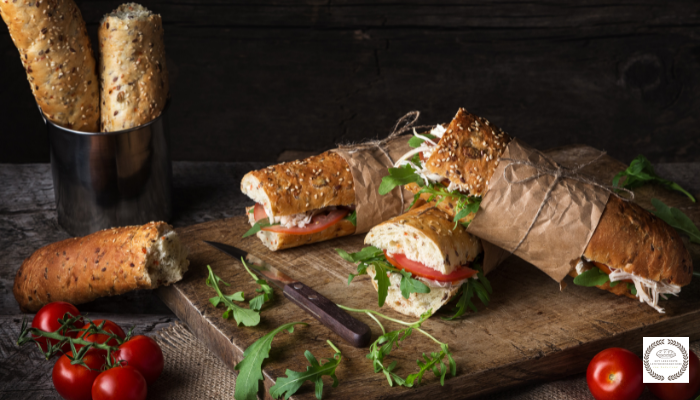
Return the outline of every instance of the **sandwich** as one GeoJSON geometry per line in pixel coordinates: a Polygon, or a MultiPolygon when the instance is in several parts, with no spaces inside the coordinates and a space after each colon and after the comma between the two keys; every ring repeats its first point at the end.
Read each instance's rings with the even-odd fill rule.
{"type": "MultiPolygon", "coordinates": [[[[679,235],[673,228],[638,205],[611,194],[599,222],[581,257],[572,261],[570,275],[575,276],[574,284],[598,287],[616,294],[635,298],[663,313],[658,301],[668,295],[678,295],[681,287],[689,284],[692,277],[692,260],[679,235]]],[[[438,125],[427,134],[414,133],[414,149],[401,158],[385,179],[384,190],[389,190],[395,185],[402,184],[418,198],[431,202],[450,216],[457,223],[467,226],[477,213],[481,199],[489,189],[489,183],[511,138],[488,121],[460,109],[449,126],[438,125]]]]}
{"type": "Polygon", "coordinates": [[[257,235],[266,247],[274,251],[353,234],[356,226],[355,197],[353,178],[348,165],[344,158],[331,150],[319,155],[296,161],[283,163],[247,173],[241,180],[241,191],[255,202],[254,206],[245,208],[252,228],[243,236],[257,235]]]}
{"type": "MultiPolygon", "coordinates": [[[[380,307],[386,305],[404,315],[418,317],[428,312],[432,314],[458,295],[462,288],[457,314],[453,318],[460,316],[469,308],[476,310],[470,298],[475,294],[487,304],[491,289],[480,266],[483,250],[481,241],[467,232],[463,226],[456,227],[448,215],[429,204],[424,204],[378,225],[371,229],[365,237],[364,243],[369,246],[358,252],[349,254],[341,249],[336,249],[341,257],[350,262],[358,264],[358,275],[368,274],[378,294],[380,307]]],[[[350,282],[357,275],[351,273],[350,282]]]]}

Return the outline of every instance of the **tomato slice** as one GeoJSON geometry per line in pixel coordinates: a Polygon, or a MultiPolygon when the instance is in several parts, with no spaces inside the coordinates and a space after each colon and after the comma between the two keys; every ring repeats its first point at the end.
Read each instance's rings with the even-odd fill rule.
{"type": "Polygon", "coordinates": [[[267,218],[267,215],[262,205],[258,203],[256,203],[254,207],[254,218],[255,222],[257,222],[262,219],[267,218]]]}
{"type": "MultiPolygon", "coordinates": [[[[604,273],[609,275],[611,272],[610,268],[606,265],[598,262],[592,262],[595,266],[599,268],[604,273]]],[[[629,279],[621,281],[622,282],[629,283],[633,283],[633,281],[629,279]]]]}
{"type": "MultiPolygon", "coordinates": [[[[261,230],[266,231],[296,235],[307,235],[323,231],[346,217],[351,211],[347,208],[343,208],[320,214],[315,215],[311,220],[304,228],[296,227],[287,228],[280,225],[276,225],[262,228],[261,230]]],[[[258,220],[257,216],[258,212],[258,204],[256,204],[255,214],[256,221],[258,220]]],[[[263,218],[267,218],[266,213],[263,218]]]]}
{"type": "Polygon", "coordinates": [[[388,262],[397,268],[408,271],[417,276],[436,281],[443,282],[454,282],[469,278],[475,275],[477,271],[465,265],[459,267],[451,273],[446,275],[419,262],[408,259],[404,254],[393,254],[393,257],[388,255],[385,249],[384,254],[388,262]]]}

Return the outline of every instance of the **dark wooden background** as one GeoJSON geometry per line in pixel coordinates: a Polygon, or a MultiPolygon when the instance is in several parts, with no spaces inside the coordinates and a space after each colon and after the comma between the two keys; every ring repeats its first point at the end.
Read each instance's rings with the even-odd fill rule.
{"type": "MultiPolygon", "coordinates": [[[[515,1],[339,0],[309,1],[265,0],[249,1],[227,0],[142,0],[143,4],[163,16],[172,89],[171,128],[174,160],[251,161],[275,160],[286,151],[320,151],[341,142],[385,135],[398,117],[410,110],[423,110],[422,123],[447,122],[461,105],[486,117],[510,133],[540,148],[581,143],[608,150],[611,155],[625,162],[642,152],[655,162],[697,161],[700,150],[699,118],[700,112],[700,5],[698,1],[583,0],[515,1]]],[[[0,134],[0,162],[48,162],[48,141],[17,54],[5,27],[0,28],[0,134]]],[[[100,16],[116,7],[119,1],[77,1],[94,37],[100,16]]]]}

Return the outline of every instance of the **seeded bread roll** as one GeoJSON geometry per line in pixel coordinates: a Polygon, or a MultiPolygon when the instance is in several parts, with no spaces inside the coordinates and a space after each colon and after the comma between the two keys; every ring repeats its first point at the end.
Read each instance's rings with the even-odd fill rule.
{"type": "Polygon", "coordinates": [[[615,195],[611,195],[598,225],[583,255],[588,260],[606,265],[657,282],[664,281],[677,286],[685,286],[691,282],[693,269],[691,256],[685,247],[680,236],[676,230],[637,204],[624,201],[615,195]]]}
{"type": "Polygon", "coordinates": [[[480,240],[468,233],[464,227],[460,225],[455,226],[450,217],[430,204],[414,208],[406,213],[388,220],[372,228],[365,237],[365,244],[386,250],[389,254],[400,253],[405,255],[408,259],[419,262],[444,274],[450,274],[458,267],[474,260],[476,256],[483,251],[480,240]]]}
{"type": "Polygon", "coordinates": [[[241,182],[241,192],[263,206],[268,216],[284,216],[296,214],[332,206],[352,206],[355,201],[355,194],[352,174],[344,158],[332,151],[328,151],[319,155],[300,160],[273,165],[263,169],[246,173],[241,182]]]}
{"type": "Polygon", "coordinates": [[[0,14],[7,25],[11,36],[20,53],[20,57],[27,74],[31,89],[39,106],[46,117],[57,125],[78,131],[95,132],[99,130],[99,109],[98,82],[95,70],[95,60],[82,16],[73,0],[0,0],[0,14]]]}
{"type": "MultiPolygon", "coordinates": [[[[462,225],[455,226],[447,214],[429,204],[424,204],[372,228],[365,237],[365,243],[384,250],[389,254],[403,254],[410,260],[419,262],[444,274],[450,274],[458,267],[474,260],[483,250],[480,240],[469,234],[462,225]]],[[[429,309],[434,313],[456,295],[460,286],[438,287],[431,285],[429,293],[411,293],[408,299],[403,297],[400,287],[402,275],[392,272],[389,276],[391,282],[385,302],[391,308],[407,316],[419,317],[429,309]]],[[[367,270],[374,288],[378,291],[378,285],[374,278],[376,274],[374,266],[369,266],[367,270]]]]}
{"type": "Polygon", "coordinates": [[[120,6],[114,11],[104,17],[98,31],[99,45],[101,54],[100,61],[100,71],[102,94],[102,108],[101,115],[102,131],[106,132],[123,130],[139,126],[151,121],[160,115],[166,103],[169,90],[169,86],[164,45],[164,32],[160,15],[154,14],[143,6],[133,3],[128,3],[120,6]]]}
{"type": "MultiPolygon", "coordinates": [[[[255,234],[262,242],[265,246],[274,251],[301,246],[307,244],[319,242],[345,236],[352,235],[355,231],[355,225],[348,220],[341,220],[322,231],[315,233],[303,235],[295,235],[261,230],[255,234]]],[[[251,226],[255,224],[254,214],[251,212],[255,207],[248,207],[246,210],[251,226]]]]}
{"type": "Polygon", "coordinates": [[[151,289],[179,281],[188,268],[187,251],[181,244],[178,236],[171,226],[163,222],[152,222],[145,225],[106,229],[81,238],[73,238],[48,245],[38,250],[23,262],[16,275],[13,290],[14,295],[23,312],[35,312],[44,305],[54,301],[64,301],[74,304],[80,304],[105,296],[117,295],[136,289],[151,289]]]}

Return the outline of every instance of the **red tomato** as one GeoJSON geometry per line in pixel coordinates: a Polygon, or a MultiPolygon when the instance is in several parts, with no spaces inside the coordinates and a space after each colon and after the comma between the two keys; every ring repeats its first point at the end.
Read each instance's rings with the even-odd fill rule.
{"type": "MultiPolygon", "coordinates": [[[[60,357],[53,367],[52,378],[54,386],[58,393],[66,400],[92,400],[91,390],[93,383],[97,377],[102,373],[101,369],[105,363],[105,354],[95,349],[90,349],[85,355],[83,360],[90,369],[86,368],[81,365],[72,365],[70,360],[65,354],[60,357]]],[[[72,356],[71,352],[67,353],[72,356]]]]}
{"type": "Polygon", "coordinates": [[[344,218],[350,213],[350,209],[345,208],[331,211],[326,214],[316,214],[304,228],[297,227],[287,228],[280,225],[271,226],[262,228],[263,231],[267,231],[276,232],[294,235],[306,235],[323,231],[324,230],[338,222],[344,218]]]}
{"type": "MultiPolygon", "coordinates": [[[[69,318],[68,313],[71,317],[80,315],[78,309],[72,304],[65,302],[53,302],[44,306],[37,312],[32,321],[32,327],[47,332],[54,332],[60,329],[61,325],[58,320],[64,318],[69,318]]],[[[58,342],[58,340],[45,338],[38,338],[42,351],[46,352],[48,347],[47,342],[52,345],[58,342]]],[[[75,337],[75,333],[62,330],[61,335],[75,337]]],[[[62,349],[64,353],[71,350],[69,344],[65,344],[62,349]]]]}
{"type": "Polygon", "coordinates": [[[590,391],[596,400],[635,400],[640,396],[644,388],[643,377],[643,365],[641,359],[628,350],[620,348],[609,348],[597,354],[591,361],[587,369],[587,383],[590,391]]]}
{"type": "Polygon", "coordinates": [[[673,383],[669,382],[663,383],[649,383],[647,385],[652,393],[661,400],[687,400],[695,397],[700,389],[700,363],[697,356],[694,352],[690,351],[689,358],[689,383],[673,383]]]}
{"type": "Polygon", "coordinates": [[[139,371],[132,367],[128,366],[120,366],[108,370],[101,373],[93,383],[91,392],[93,400],[145,400],[147,395],[147,385],[145,380],[139,371]]]}
{"type": "Polygon", "coordinates": [[[411,272],[413,275],[441,282],[454,282],[472,277],[477,273],[477,271],[466,266],[461,266],[449,274],[445,275],[436,270],[421,263],[409,259],[403,254],[393,254],[393,256],[389,256],[386,251],[383,251],[388,262],[397,268],[411,272]]]}
{"type": "MultiPolygon", "coordinates": [[[[82,338],[89,342],[97,343],[101,344],[106,342],[110,346],[118,346],[118,343],[116,339],[112,338],[105,334],[90,334],[82,338]]],[[[119,338],[123,339],[127,336],[122,329],[115,323],[107,319],[102,329],[118,336],[119,338]]],[[[84,335],[85,331],[89,328],[90,324],[86,324],[81,327],[82,332],[77,332],[77,337],[84,335]]],[[[94,325],[99,326],[104,320],[99,319],[97,320],[93,320],[94,325]]],[[[76,350],[83,346],[81,345],[76,345],[76,350]]]]}
{"type": "Polygon", "coordinates": [[[149,337],[142,335],[136,335],[128,341],[119,346],[119,350],[114,355],[114,360],[124,360],[125,364],[136,368],[143,376],[148,384],[152,383],[159,377],[163,370],[164,366],[164,359],[162,351],[156,341],[149,337]]]}

